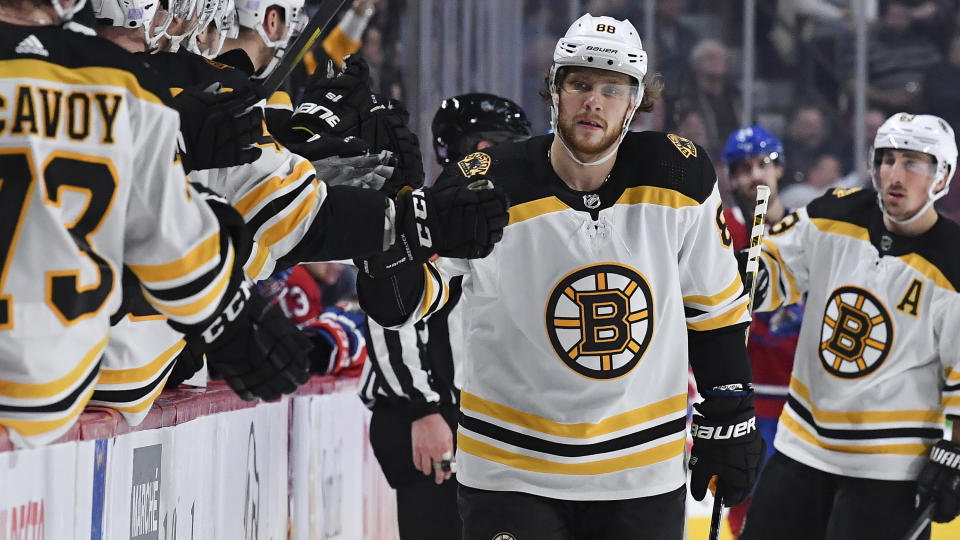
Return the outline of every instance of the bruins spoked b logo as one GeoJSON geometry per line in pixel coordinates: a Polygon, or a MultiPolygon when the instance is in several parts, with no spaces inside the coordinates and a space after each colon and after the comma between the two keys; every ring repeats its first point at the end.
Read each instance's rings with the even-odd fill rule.
{"type": "Polygon", "coordinates": [[[649,285],[642,275],[630,267],[613,263],[603,263],[582,268],[567,275],[558,282],[552,291],[546,307],[545,322],[550,342],[559,358],[569,367],[581,375],[596,379],[612,379],[626,374],[636,366],[648,347],[653,333],[653,301],[649,285]]]}
{"type": "Polygon", "coordinates": [[[837,289],[832,293],[826,305],[821,331],[819,353],[822,365],[830,373],[841,378],[857,378],[865,376],[873,372],[885,361],[892,346],[894,337],[892,320],[887,310],[877,298],[865,290],[856,287],[846,286],[837,289]]]}

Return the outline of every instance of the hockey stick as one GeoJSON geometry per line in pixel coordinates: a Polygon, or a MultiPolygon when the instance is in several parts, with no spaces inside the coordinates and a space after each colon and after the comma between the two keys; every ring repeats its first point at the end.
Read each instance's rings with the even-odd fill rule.
{"type": "MultiPolygon", "coordinates": [[[[769,187],[760,185],[757,190],[746,268],[748,295],[748,312],[752,313],[761,249],[762,240],[765,230],[764,220],[767,210],[770,191],[769,187]]],[[[710,529],[709,540],[718,540],[721,525],[723,501],[719,493],[719,479],[718,479],[712,511],[710,529]]],[[[745,341],[749,340],[750,325],[748,325],[745,335],[745,341]]]]}
{"type": "Polygon", "coordinates": [[[911,527],[903,538],[903,540],[916,540],[927,527],[930,523],[933,512],[936,504],[932,501],[923,507],[919,515],[914,522],[911,527]]]}

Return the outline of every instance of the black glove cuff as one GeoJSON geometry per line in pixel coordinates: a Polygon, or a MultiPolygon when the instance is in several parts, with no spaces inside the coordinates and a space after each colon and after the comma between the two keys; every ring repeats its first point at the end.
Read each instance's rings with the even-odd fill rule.
{"type": "Polygon", "coordinates": [[[734,384],[701,391],[701,395],[705,398],[703,402],[695,404],[694,408],[703,416],[713,421],[722,422],[727,422],[746,413],[754,415],[754,392],[749,384],[734,384]]]}

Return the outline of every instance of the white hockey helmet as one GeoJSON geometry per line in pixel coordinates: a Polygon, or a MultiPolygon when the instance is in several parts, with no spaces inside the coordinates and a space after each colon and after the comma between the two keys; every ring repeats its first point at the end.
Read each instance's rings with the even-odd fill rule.
{"type": "Polygon", "coordinates": [[[958,154],[954,131],[948,123],[941,118],[933,115],[916,115],[905,113],[896,113],[890,117],[880,126],[874,139],[871,154],[871,175],[874,187],[878,193],[878,203],[885,216],[895,223],[904,224],[912,222],[922,214],[937,200],[947,194],[950,181],[956,169],[958,154]],[[883,149],[911,150],[927,154],[934,158],[935,165],[934,180],[929,189],[927,203],[911,217],[905,220],[898,220],[887,214],[883,204],[879,178],[879,164],[883,149]],[[949,172],[946,184],[940,191],[935,192],[936,184],[949,172]]]}
{"type": "Polygon", "coordinates": [[[166,49],[171,52],[177,52],[182,42],[192,40],[200,29],[204,29],[214,19],[220,0],[167,0],[169,4],[169,10],[180,23],[174,31],[172,25],[168,24],[163,34],[169,41],[166,49]]]}
{"type": "Polygon", "coordinates": [[[216,10],[210,19],[197,26],[193,33],[186,38],[186,48],[191,52],[209,58],[213,58],[220,54],[225,39],[237,37],[239,28],[237,20],[237,12],[234,0],[218,0],[216,10]],[[196,39],[197,35],[207,30],[211,24],[216,28],[218,41],[208,44],[206,50],[201,50],[196,39]]]}
{"type": "Polygon", "coordinates": [[[151,51],[156,49],[158,41],[163,35],[173,18],[172,14],[160,6],[160,0],[91,0],[91,6],[97,19],[102,22],[107,22],[112,26],[131,29],[142,28],[144,33],[147,50],[151,51]]]}
{"type": "Polygon", "coordinates": [[[291,37],[306,21],[302,14],[305,0],[237,0],[236,6],[239,26],[256,30],[267,47],[284,48],[291,37]],[[283,9],[284,15],[284,21],[287,30],[284,36],[277,40],[271,40],[267,35],[263,27],[267,11],[272,5],[283,9]]]}
{"type": "Polygon", "coordinates": [[[582,165],[597,165],[606,161],[613,156],[625,136],[643,96],[643,80],[647,70],[647,56],[637,31],[627,18],[621,21],[607,16],[593,16],[587,13],[575,21],[556,45],[549,76],[550,91],[552,100],[551,113],[551,127],[572,159],[582,165]],[[565,67],[588,67],[613,71],[627,75],[636,83],[632,107],[624,119],[619,140],[611,152],[597,161],[585,163],[576,158],[569,149],[557,130],[559,107],[559,91],[557,85],[558,71],[565,67]]]}

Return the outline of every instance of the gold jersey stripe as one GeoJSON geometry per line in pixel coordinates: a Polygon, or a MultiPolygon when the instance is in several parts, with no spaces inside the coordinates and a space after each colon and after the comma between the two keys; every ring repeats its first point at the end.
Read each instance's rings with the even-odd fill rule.
{"type": "Polygon", "coordinates": [[[425,289],[421,309],[421,318],[426,316],[429,312],[430,307],[433,305],[433,294],[434,285],[433,281],[434,279],[432,274],[427,266],[428,263],[424,263],[423,268],[425,275],[425,289]]]}
{"type": "Polygon", "coordinates": [[[550,435],[570,438],[587,439],[604,435],[632,427],[647,422],[685,411],[687,406],[687,394],[681,394],[629,411],[606,418],[596,423],[560,423],[535,414],[525,412],[487,400],[466,391],[461,391],[461,407],[511,424],[550,435]]]}
{"type": "Polygon", "coordinates": [[[945,376],[948,382],[960,382],[960,370],[956,370],[951,367],[945,367],[945,376]]]}
{"type": "Polygon", "coordinates": [[[942,407],[960,407],[960,396],[947,396],[942,398],[942,407]]]}
{"type": "Polygon", "coordinates": [[[37,59],[11,59],[0,62],[0,78],[9,79],[39,79],[62,85],[76,85],[109,86],[118,89],[124,89],[138,99],[158,104],[163,104],[162,100],[152,92],[143,88],[135,75],[123,69],[102,66],[68,67],[37,59]]]}
{"type": "Polygon", "coordinates": [[[318,181],[314,178],[312,182],[313,186],[310,190],[310,194],[305,197],[297,207],[281,220],[273,225],[258,238],[258,242],[265,244],[269,247],[275,244],[285,237],[298,226],[310,215],[316,202],[318,181]]]}
{"type": "MultiPolygon", "coordinates": [[[[789,296],[784,301],[785,305],[789,305],[797,302],[801,299],[801,295],[797,288],[795,278],[785,264],[778,248],[774,243],[764,238],[763,243],[763,248],[775,261],[781,273],[787,278],[789,289],[789,296]]],[[[774,284],[771,281],[771,286],[774,284]]]]}
{"type": "Polygon", "coordinates": [[[728,300],[738,294],[743,286],[739,275],[736,275],[730,285],[722,291],[715,295],[709,296],[694,295],[683,297],[684,303],[690,303],[708,306],[715,306],[728,300]]]}
{"type": "Polygon", "coordinates": [[[458,432],[458,449],[464,452],[489,461],[497,462],[512,468],[540,473],[575,475],[592,475],[612,473],[629,469],[642,467],[666,461],[684,454],[685,438],[681,437],[669,442],[630,454],[613,458],[577,463],[561,463],[539,458],[532,457],[502,449],[466,436],[463,432],[458,432]]]}
{"type": "Polygon", "coordinates": [[[508,226],[542,215],[563,210],[570,209],[567,205],[555,197],[552,196],[527,202],[510,207],[509,211],[509,219],[508,226]]]}
{"type": "Polygon", "coordinates": [[[660,206],[666,206],[674,208],[690,207],[694,207],[699,205],[697,201],[677,191],[670,189],[652,186],[637,186],[625,189],[615,204],[652,204],[660,206]]]}
{"type": "Polygon", "coordinates": [[[851,424],[874,423],[910,422],[943,423],[944,417],[940,410],[900,410],[878,411],[828,411],[818,408],[812,401],[808,387],[795,377],[791,377],[789,388],[796,396],[801,398],[809,408],[814,420],[819,423],[844,423],[851,424]]]}
{"type": "Polygon", "coordinates": [[[696,331],[707,331],[734,325],[740,322],[745,322],[744,316],[750,317],[747,312],[748,302],[745,296],[742,301],[727,310],[708,319],[695,322],[687,322],[687,328],[696,331]]]}
{"type": "Polygon", "coordinates": [[[221,298],[224,291],[231,278],[235,254],[231,246],[226,264],[221,270],[221,275],[217,283],[212,287],[208,293],[194,301],[183,305],[173,305],[162,303],[148,293],[152,304],[158,310],[169,317],[189,317],[201,312],[206,309],[217,300],[221,298]]]}
{"type": "Polygon", "coordinates": [[[847,222],[822,218],[810,218],[811,222],[822,232],[827,233],[844,235],[856,239],[869,242],[869,233],[866,228],[855,225],[847,222]]]}
{"type": "Polygon", "coordinates": [[[901,260],[925,276],[933,281],[935,285],[948,291],[953,292],[957,292],[953,285],[937,267],[920,255],[915,253],[898,256],[901,260]]]}
{"type": "Polygon", "coordinates": [[[780,417],[780,424],[785,427],[806,442],[827,450],[847,453],[868,454],[889,454],[915,456],[926,456],[929,450],[929,445],[920,443],[912,444],[908,443],[900,444],[866,445],[842,445],[823,442],[805,428],[784,412],[780,417]]]}
{"type": "Polygon", "coordinates": [[[66,425],[73,422],[82,411],[90,399],[96,386],[92,383],[89,388],[77,401],[64,417],[51,420],[26,420],[20,419],[0,418],[0,426],[4,426],[10,429],[15,430],[24,436],[30,437],[39,435],[53,431],[66,425]]]}
{"type": "Polygon", "coordinates": [[[249,212],[276,192],[302,179],[306,176],[315,172],[312,164],[304,158],[296,166],[290,174],[284,177],[276,176],[272,177],[261,183],[233,205],[236,210],[246,217],[249,212]]]}
{"type": "Polygon", "coordinates": [[[194,248],[183,257],[177,260],[166,263],[154,265],[128,265],[141,281],[147,284],[165,282],[183,278],[209,262],[220,254],[220,234],[218,230],[194,248]]]}
{"type": "Polygon", "coordinates": [[[42,399],[54,397],[67,390],[83,378],[94,362],[98,360],[109,339],[108,335],[95,345],[69,373],[55,380],[45,383],[22,383],[0,379],[0,395],[20,399],[42,399]]]}
{"type": "Polygon", "coordinates": [[[269,248],[262,244],[256,243],[257,249],[254,257],[247,266],[246,273],[251,280],[256,280],[259,275],[262,271],[270,254],[269,248]]]}
{"type": "Polygon", "coordinates": [[[169,364],[170,360],[180,352],[185,347],[185,342],[182,338],[148,364],[139,368],[123,369],[102,369],[98,380],[98,384],[123,384],[149,382],[169,364]]]}

